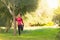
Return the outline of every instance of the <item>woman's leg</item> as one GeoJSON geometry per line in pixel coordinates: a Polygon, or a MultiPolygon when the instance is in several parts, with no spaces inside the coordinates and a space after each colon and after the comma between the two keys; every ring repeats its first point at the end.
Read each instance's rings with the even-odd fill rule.
{"type": "Polygon", "coordinates": [[[25,26],[21,25],[21,31],[23,31],[23,27],[25,26]]]}
{"type": "Polygon", "coordinates": [[[19,36],[21,34],[20,29],[21,29],[19,24],[18,26],[18,30],[19,36]]]}

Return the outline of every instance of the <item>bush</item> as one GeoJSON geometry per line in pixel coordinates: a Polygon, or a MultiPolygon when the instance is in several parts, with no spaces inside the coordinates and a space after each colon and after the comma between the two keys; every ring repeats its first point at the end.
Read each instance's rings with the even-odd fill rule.
{"type": "Polygon", "coordinates": [[[42,24],[36,23],[38,24],[30,24],[30,26],[44,26],[46,24],[42,24]]]}
{"type": "Polygon", "coordinates": [[[46,23],[47,24],[43,26],[53,26],[54,24],[54,22],[50,22],[46,23]]]}

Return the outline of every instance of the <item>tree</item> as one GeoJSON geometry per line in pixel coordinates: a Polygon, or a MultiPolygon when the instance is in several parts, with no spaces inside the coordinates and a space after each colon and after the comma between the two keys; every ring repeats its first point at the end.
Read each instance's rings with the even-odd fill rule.
{"type": "Polygon", "coordinates": [[[5,30],[7,33],[10,28],[12,23],[11,20],[12,19],[11,15],[8,10],[6,6],[0,1],[0,26],[2,27],[6,27],[6,30],[5,30]],[[9,16],[8,17],[8,15],[9,15],[9,16]]]}
{"type": "Polygon", "coordinates": [[[12,15],[14,23],[14,35],[16,35],[16,26],[15,19],[15,15],[19,13],[17,12],[20,12],[25,13],[26,11],[31,12],[29,11],[34,11],[36,7],[37,1],[38,0],[1,0],[1,1],[6,7],[9,11],[10,14],[12,15]]]}
{"type": "Polygon", "coordinates": [[[15,15],[14,11],[15,9],[15,5],[13,1],[12,5],[9,1],[10,0],[1,0],[5,5],[9,11],[13,18],[14,24],[14,35],[16,35],[16,26],[15,19],[15,15]],[[13,10],[10,9],[13,8],[13,10]]]}
{"type": "Polygon", "coordinates": [[[54,14],[53,21],[58,24],[59,24],[60,27],[60,7],[58,7],[55,11],[54,9],[55,16],[54,14]]]}

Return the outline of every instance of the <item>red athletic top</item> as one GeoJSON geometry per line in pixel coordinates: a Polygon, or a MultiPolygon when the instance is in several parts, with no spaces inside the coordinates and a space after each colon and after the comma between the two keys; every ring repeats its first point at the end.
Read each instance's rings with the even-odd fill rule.
{"type": "Polygon", "coordinates": [[[21,17],[17,17],[19,18],[16,18],[16,20],[18,24],[19,25],[23,25],[23,21],[21,17]]]}

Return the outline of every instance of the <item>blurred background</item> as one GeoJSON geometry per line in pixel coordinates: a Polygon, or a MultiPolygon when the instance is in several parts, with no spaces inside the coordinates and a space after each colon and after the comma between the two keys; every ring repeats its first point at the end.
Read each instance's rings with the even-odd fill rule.
{"type": "Polygon", "coordinates": [[[9,27],[7,26],[13,26],[13,20],[12,22],[13,18],[10,11],[9,12],[8,6],[9,6],[11,11],[17,16],[17,15],[19,12],[23,15],[22,16],[24,23],[25,28],[26,27],[33,26],[52,26],[57,24],[60,25],[60,0],[0,0],[0,26],[3,27],[7,27],[5,26],[9,27]]]}

